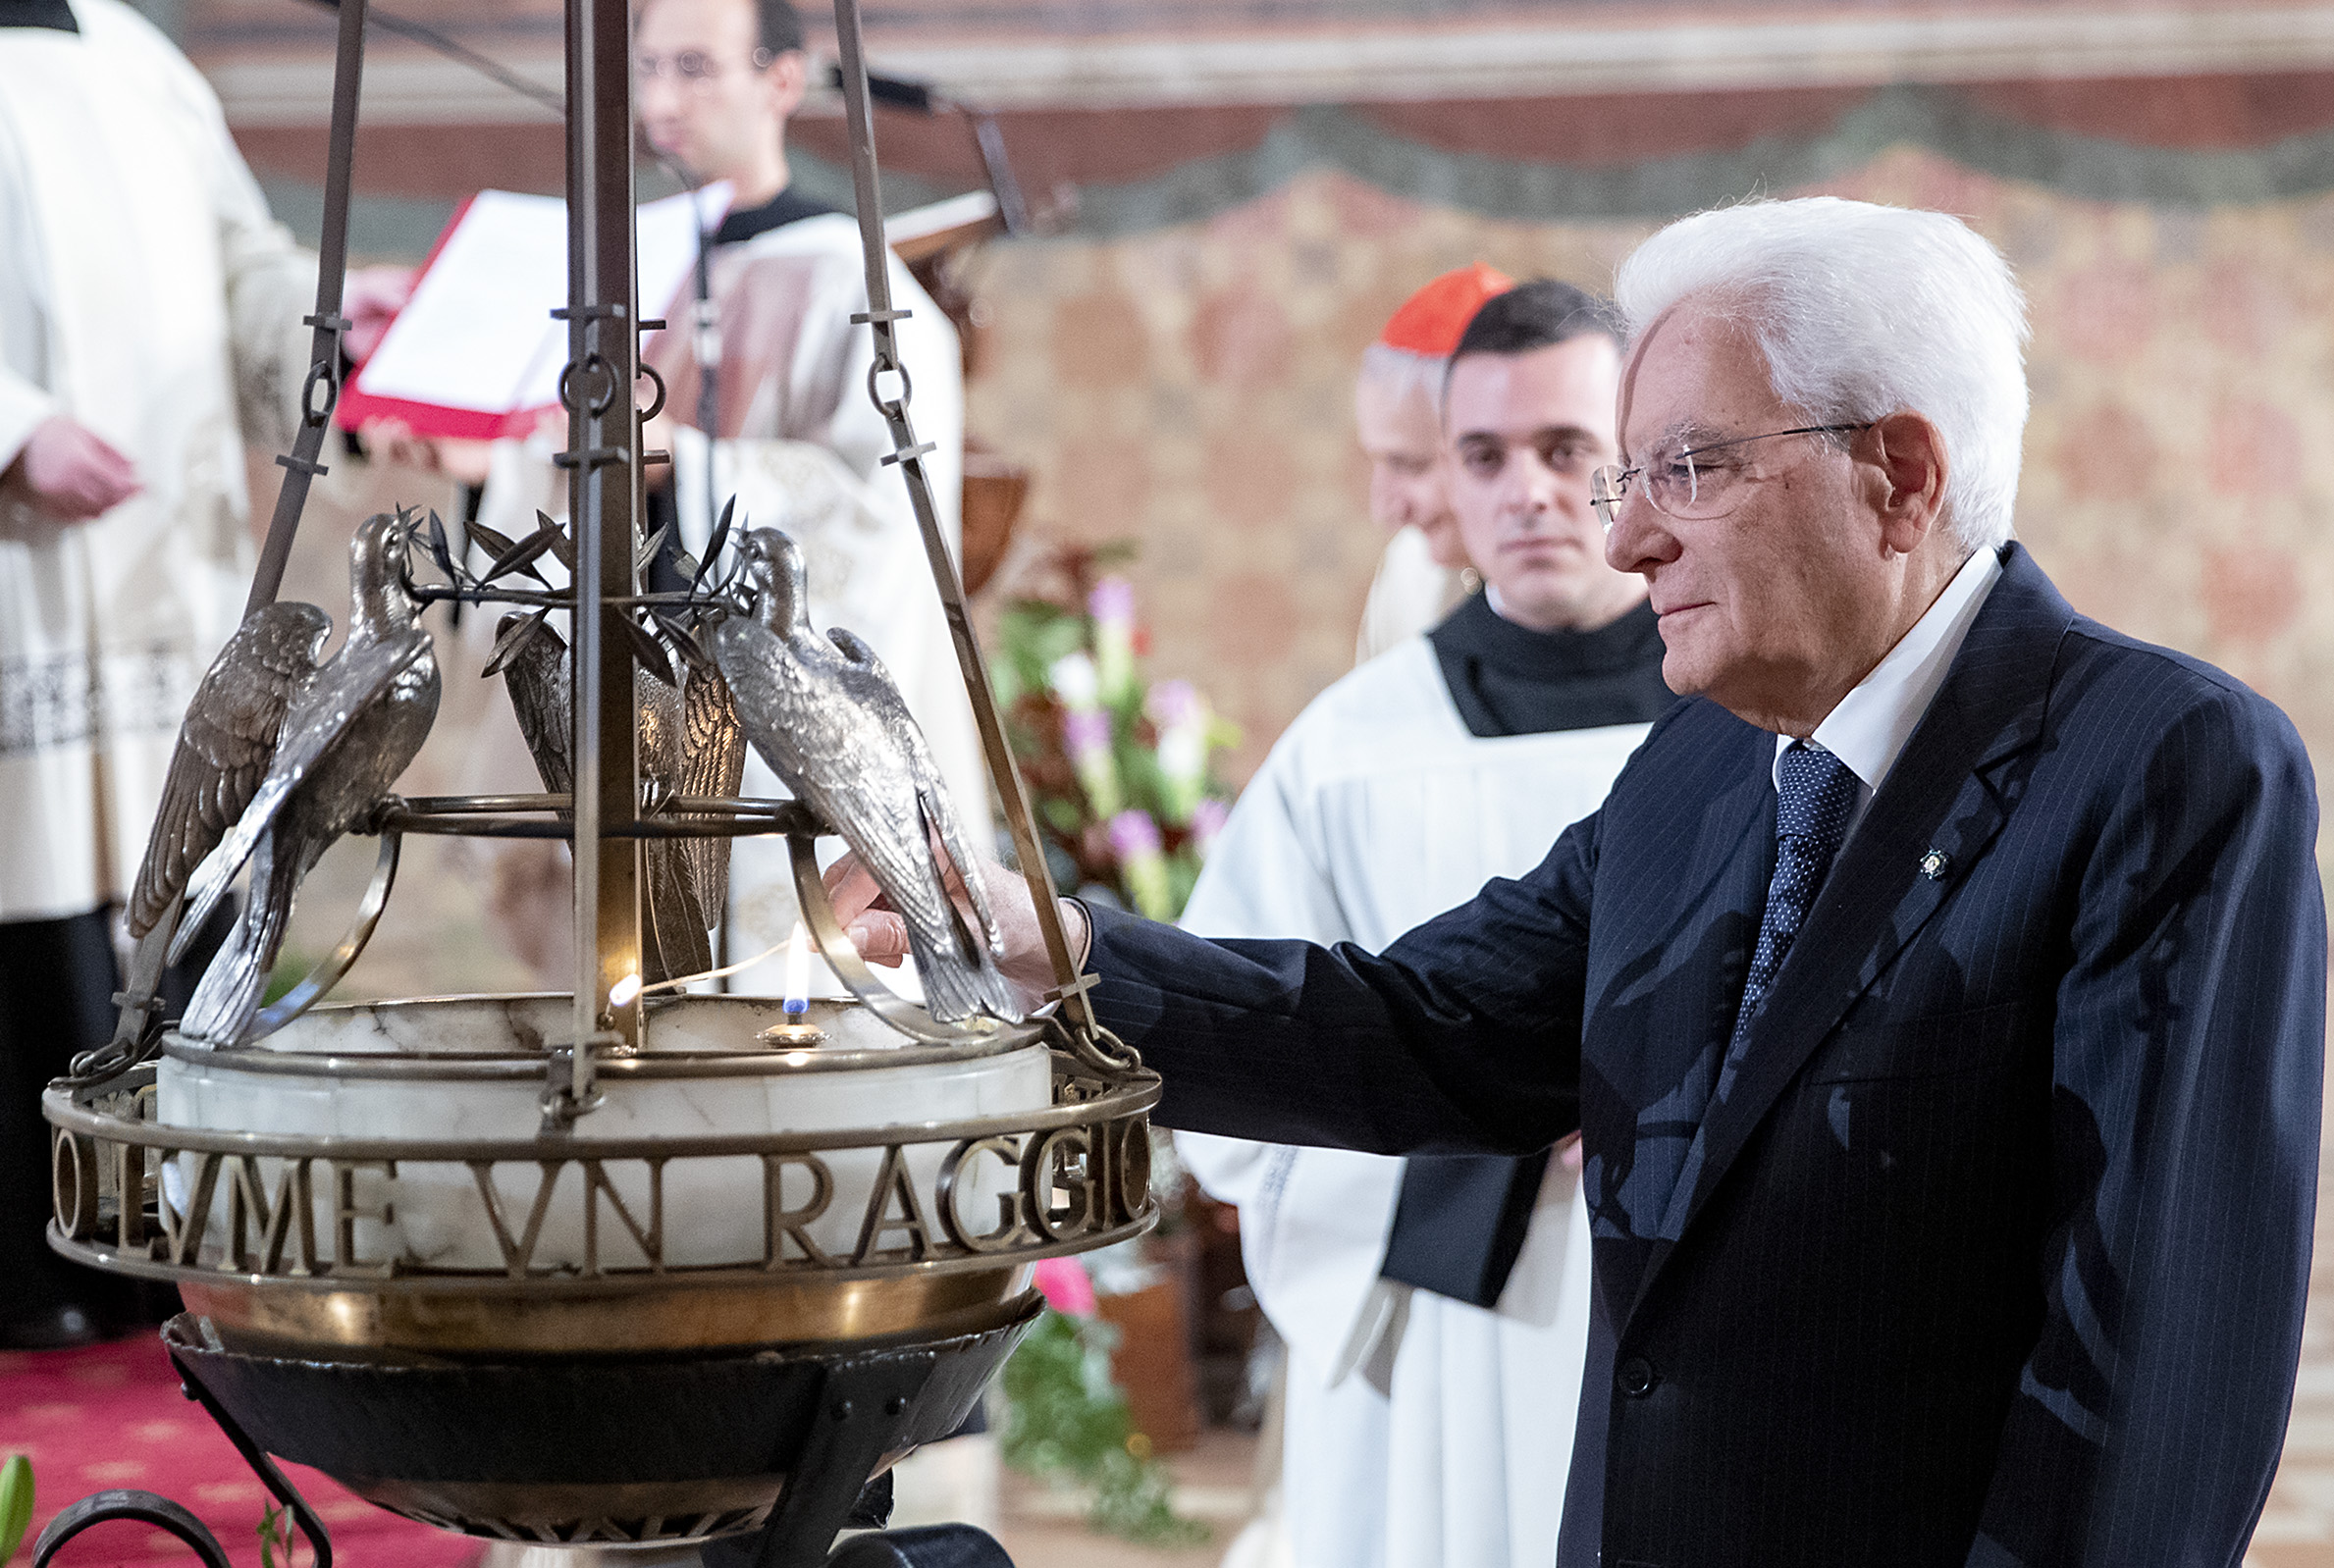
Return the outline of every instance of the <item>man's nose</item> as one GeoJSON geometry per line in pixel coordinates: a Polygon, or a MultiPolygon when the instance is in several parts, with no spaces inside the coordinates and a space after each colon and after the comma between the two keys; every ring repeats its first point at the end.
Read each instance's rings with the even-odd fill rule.
{"type": "Polygon", "coordinates": [[[1567,479],[1537,452],[1527,452],[1510,466],[1520,493],[1514,497],[1519,509],[1534,517],[1544,517],[1561,509],[1567,479]]]}
{"type": "Polygon", "coordinates": [[[1611,526],[1606,529],[1605,553],[1609,566],[1625,573],[1641,573],[1677,555],[1676,543],[1662,525],[1658,511],[1645,502],[1639,490],[1633,486],[1616,508],[1611,526]]]}
{"type": "Polygon", "coordinates": [[[667,118],[678,102],[678,89],[663,71],[652,76],[636,75],[634,80],[636,113],[645,121],[652,117],[667,118]]]}

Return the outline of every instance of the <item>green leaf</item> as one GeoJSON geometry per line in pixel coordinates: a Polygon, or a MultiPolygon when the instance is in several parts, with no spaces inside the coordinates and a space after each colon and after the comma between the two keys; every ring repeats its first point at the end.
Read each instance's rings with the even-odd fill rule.
{"type": "Polygon", "coordinates": [[[662,548],[670,529],[670,523],[662,526],[637,544],[633,564],[636,572],[646,568],[662,548]]]}
{"type": "Polygon", "coordinates": [[[473,521],[466,525],[466,533],[469,541],[478,546],[493,559],[510,549],[512,542],[505,536],[489,526],[473,521]]]}
{"type": "Polygon", "coordinates": [[[429,549],[433,558],[450,583],[458,584],[460,580],[454,565],[448,538],[439,515],[432,509],[427,516],[427,533],[429,549]]]}
{"type": "Polygon", "coordinates": [[[30,1461],[25,1454],[14,1454],[0,1468],[0,1563],[10,1559],[28,1528],[34,1511],[34,1484],[30,1461]]]}
{"type": "Polygon", "coordinates": [[[692,578],[690,592],[695,593],[719,556],[730,533],[736,504],[734,493],[725,503],[710,539],[701,563],[692,578]]]}
{"type": "Polygon", "coordinates": [[[627,615],[616,615],[610,618],[611,624],[618,628],[631,645],[635,656],[643,668],[668,686],[678,689],[679,683],[664,649],[658,639],[627,615]]]}
{"type": "Polygon", "coordinates": [[[537,609],[527,618],[511,627],[498,639],[490,658],[482,672],[482,678],[490,677],[501,672],[511,658],[521,652],[543,625],[550,611],[549,605],[537,609]]]}
{"type": "Polygon", "coordinates": [[[480,581],[488,584],[509,572],[522,571],[539,582],[546,581],[531,564],[547,550],[556,549],[562,537],[557,527],[540,528],[525,540],[515,544],[505,541],[480,581]]]}

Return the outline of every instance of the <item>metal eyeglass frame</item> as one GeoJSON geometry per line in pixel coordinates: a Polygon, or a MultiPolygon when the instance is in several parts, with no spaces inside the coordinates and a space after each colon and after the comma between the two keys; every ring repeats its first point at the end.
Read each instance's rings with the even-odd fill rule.
{"type": "MultiPolygon", "coordinates": [[[[1591,504],[1608,532],[1614,525],[1618,510],[1626,499],[1630,481],[1645,470],[1645,463],[1625,469],[1607,463],[1590,474],[1591,504]]],[[[1801,427],[1727,440],[1681,450],[1671,460],[1685,459],[1691,472],[1691,459],[1700,454],[1787,436],[1856,432],[1871,428],[1871,421],[1801,427]]],[[[1651,485],[1644,490],[1649,503],[1663,514],[1684,520],[1707,520],[1723,515],[1723,511],[1695,514],[1676,512],[1654,497],[1651,485]]],[[[1697,479],[1689,478],[1689,484],[1699,484],[1697,479]]]]}

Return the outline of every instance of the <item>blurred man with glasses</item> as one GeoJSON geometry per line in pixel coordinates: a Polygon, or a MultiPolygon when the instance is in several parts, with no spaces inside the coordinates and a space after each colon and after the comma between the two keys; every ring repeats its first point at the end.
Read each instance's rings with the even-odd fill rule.
{"type": "MultiPolygon", "coordinates": [[[[802,22],[788,0],[645,0],[636,10],[633,41],[635,109],[644,137],[664,167],[695,185],[726,184],[729,204],[707,235],[707,306],[701,314],[692,283],[673,299],[641,302],[671,325],[644,340],[644,359],[665,379],[665,408],[646,431],[646,445],[672,455],[649,470],[649,528],[677,522],[652,574],[655,587],[679,588],[670,560],[681,549],[701,557],[719,510],[734,497],[738,523],[786,530],[806,552],[813,624],[849,626],[869,640],[895,678],[970,821],[990,814],[976,732],[903,479],[884,460],[893,443],[868,392],[873,335],[851,317],[868,309],[862,242],[856,222],[796,189],[786,154],[787,122],[804,101],[809,69],[802,22]]],[[[895,256],[889,266],[901,357],[912,386],[912,415],[945,532],[954,546],[959,525],[964,412],[960,340],[947,318],[895,256]]],[[[396,443],[396,449],[486,485],[479,520],[513,538],[533,531],[535,510],[564,514],[567,480],[553,467],[554,431],[466,453],[457,443],[396,443]]],[[[795,924],[792,884],[778,841],[738,840],[732,856],[725,951],[739,960],[784,943],[795,924]]],[[[496,853],[496,910],[507,929],[564,931],[568,915],[557,856],[524,846],[496,853]]],[[[498,713],[474,783],[480,788],[535,788],[514,728],[498,713]]],[[[758,757],[748,757],[743,788],[749,796],[786,793],[758,757]]],[[[783,988],[775,958],[731,981],[741,991],[783,988]]]]}
{"type": "MultiPolygon", "coordinates": [[[[969,820],[986,820],[989,809],[976,734],[903,480],[881,460],[893,447],[887,428],[867,394],[873,335],[850,317],[869,308],[857,223],[795,190],[784,147],[787,123],[805,98],[808,65],[801,20],[787,0],[649,0],[638,9],[634,38],[636,110],[644,135],[659,154],[697,181],[730,185],[730,207],[710,237],[711,329],[684,330],[696,307],[687,290],[663,312],[674,327],[649,342],[645,356],[664,375],[670,395],[648,443],[673,451],[669,482],[651,493],[651,521],[678,516],[678,539],[701,554],[718,509],[734,496],[739,518],[787,531],[806,551],[814,624],[849,626],[863,634],[895,675],[969,820]],[[702,378],[716,378],[715,431],[700,431],[702,378]],[[711,435],[713,491],[704,489],[711,435]]],[[[913,314],[898,326],[901,356],[913,388],[912,413],[950,544],[959,525],[964,407],[960,343],[947,318],[894,257],[889,279],[896,305],[913,314]]],[[[791,884],[781,852],[741,840],[733,858],[728,949],[742,958],[783,941],[794,926],[791,884]]],[[[747,794],[784,794],[757,758],[747,759],[747,794]]],[[[745,989],[778,985],[773,972],[748,971],[733,983],[745,989]]]]}

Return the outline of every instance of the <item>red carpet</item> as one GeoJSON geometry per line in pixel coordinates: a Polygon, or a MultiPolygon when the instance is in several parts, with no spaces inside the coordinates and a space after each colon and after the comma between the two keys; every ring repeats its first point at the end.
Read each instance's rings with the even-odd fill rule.
{"type": "MultiPolygon", "coordinates": [[[[12,1563],[27,1563],[37,1532],[64,1506],[94,1490],[125,1487],[156,1491],[188,1507],[210,1527],[239,1568],[259,1568],[257,1526],[272,1499],[234,1448],[196,1404],[184,1397],[158,1338],[148,1335],[83,1350],[0,1354],[0,1457],[20,1451],[31,1457],[36,1483],[35,1522],[12,1563]]],[[[481,1542],[400,1519],[357,1498],[311,1469],[287,1464],[287,1473],[323,1519],[332,1536],[337,1568],[462,1568],[481,1554],[481,1542]]],[[[198,1560],[173,1538],[142,1523],[116,1523],[96,1527],[74,1541],[54,1560],[56,1568],[192,1565],[198,1560]]],[[[296,1561],[304,1568],[311,1562],[303,1542],[296,1561]]]]}

